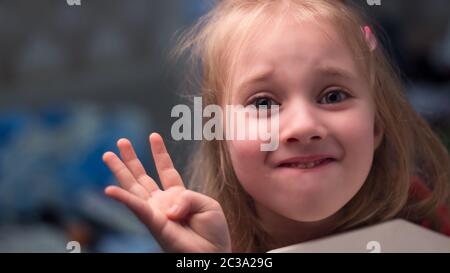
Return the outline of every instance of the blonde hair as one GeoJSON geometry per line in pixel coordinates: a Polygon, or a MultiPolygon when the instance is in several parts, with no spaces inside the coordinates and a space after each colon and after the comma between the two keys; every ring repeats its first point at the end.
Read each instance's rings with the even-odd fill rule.
{"type": "MultiPolygon", "coordinates": [[[[189,57],[193,66],[192,71],[200,72],[202,78],[197,82],[205,105],[222,103],[231,82],[231,71],[235,64],[233,62],[239,49],[252,34],[251,30],[259,23],[265,20],[281,19],[281,12],[287,12],[301,20],[309,20],[320,23],[324,20],[333,23],[335,29],[352,49],[357,63],[362,68],[371,88],[376,107],[375,128],[384,131],[382,142],[375,152],[372,168],[362,188],[340,211],[342,216],[334,231],[337,232],[390,219],[396,217],[402,217],[412,221],[418,221],[424,217],[433,216],[434,209],[441,203],[449,204],[450,161],[448,153],[430,127],[412,108],[405,97],[402,85],[393,66],[389,62],[383,49],[379,43],[375,50],[371,51],[359,28],[367,24],[358,10],[340,1],[326,0],[222,0],[189,31],[184,34],[174,52],[179,56],[186,52],[190,53],[189,57]],[[419,175],[433,193],[424,200],[416,201],[409,198],[412,176],[419,175]]],[[[225,142],[217,140],[209,141],[203,140],[197,149],[189,169],[191,186],[217,200],[224,210],[230,229],[233,251],[244,252],[254,252],[267,251],[270,238],[257,218],[251,197],[242,188],[234,172],[225,142]]]]}

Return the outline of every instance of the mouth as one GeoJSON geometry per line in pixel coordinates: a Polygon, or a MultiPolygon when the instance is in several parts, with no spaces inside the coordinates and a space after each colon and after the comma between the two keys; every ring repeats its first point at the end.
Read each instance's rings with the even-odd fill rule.
{"type": "Polygon", "coordinates": [[[325,157],[327,158],[323,158],[315,160],[306,161],[298,162],[300,161],[294,162],[296,161],[282,163],[277,166],[280,168],[301,169],[311,169],[321,167],[333,162],[337,160],[336,159],[329,157],[325,157]]]}

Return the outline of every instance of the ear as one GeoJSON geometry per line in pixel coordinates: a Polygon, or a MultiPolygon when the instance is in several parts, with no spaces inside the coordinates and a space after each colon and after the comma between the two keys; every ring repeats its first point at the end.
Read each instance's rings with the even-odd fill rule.
{"type": "Polygon", "coordinates": [[[384,129],[383,127],[379,125],[379,122],[375,122],[374,133],[374,150],[377,150],[380,145],[381,144],[384,137],[384,129]]]}

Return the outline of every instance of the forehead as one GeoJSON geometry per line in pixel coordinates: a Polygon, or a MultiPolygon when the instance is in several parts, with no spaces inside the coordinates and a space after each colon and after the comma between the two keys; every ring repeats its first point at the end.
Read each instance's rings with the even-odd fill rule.
{"type": "Polygon", "coordinates": [[[255,34],[245,42],[237,54],[235,67],[232,80],[234,87],[241,85],[256,75],[273,70],[286,68],[291,69],[293,68],[332,71],[344,71],[351,77],[356,77],[358,71],[351,51],[349,47],[338,33],[331,23],[326,22],[308,21],[304,21],[300,22],[294,19],[281,19],[276,24],[260,26],[255,30],[255,34]]]}

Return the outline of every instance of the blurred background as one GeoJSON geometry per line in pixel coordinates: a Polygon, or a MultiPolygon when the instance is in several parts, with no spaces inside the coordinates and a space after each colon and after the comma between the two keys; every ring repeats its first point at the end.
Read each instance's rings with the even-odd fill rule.
{"type": "MultiPolygon", "coordinates": [[[[190,25],[211,7],[211,0],[81,0],[81,6],[69,6],[66,0],[0,0],[0,252],[71,252],[70,248],[66,248],[69,241],[79,241],[82,252],[161,252],[159,247],[144,227],[125,207],[105,197],[103,193],[104,186],[117,183],[100,158],[106,150],[118,151],[114,143],[121,137],[127,137],[133,142],[139,156],[151,175],[156,175],[147,140],[149,133],[156,131],[164,136],[176,166],[182,171],[189,154],[192,142],[176,142],[170,139],[170,129],[174,119],[169,116],[173,106],[185,100],[181,97],[184,68],[168,61],[168,53],[174,47],[177,33],[190,25]]],[[[409,99],[415,108],[426,118],[448,147],[450,140],[450,0],[380,0],[381,5],[369,6],[365,0],[355,1],[375,21],[392,58],[402,72],[409,99]]]]}

